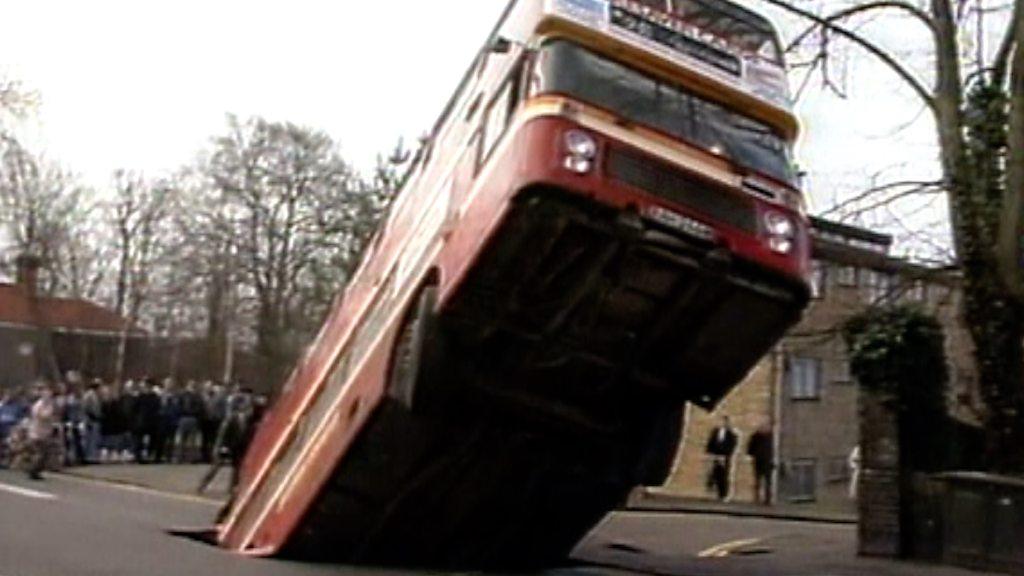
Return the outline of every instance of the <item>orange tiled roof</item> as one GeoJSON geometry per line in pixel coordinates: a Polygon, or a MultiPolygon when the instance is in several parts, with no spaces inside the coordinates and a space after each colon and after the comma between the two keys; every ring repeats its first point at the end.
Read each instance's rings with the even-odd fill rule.
{"type": "Polygon", "coordinates": [[[115,313],[88,301],[40,296],[34,299],[28,297],[24,289],[20,286],[8,284],[0,284],[0,324],[9,324],[31,327],[40,327],[58,330],[119,333],[124,329],[127,321],[115,313]]]}

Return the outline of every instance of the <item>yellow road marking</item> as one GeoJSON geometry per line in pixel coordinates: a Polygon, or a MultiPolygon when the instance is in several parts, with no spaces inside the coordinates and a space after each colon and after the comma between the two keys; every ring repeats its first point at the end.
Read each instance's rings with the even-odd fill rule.
{"type": "Polygon", "coordinates": [[[697,556],[699,558],[723,558],[728,556],[733,552],[746,547],[761,543],[763,539],[757,538],[751,539],[737,540],[717,545],[700,552],[697,556]]]}

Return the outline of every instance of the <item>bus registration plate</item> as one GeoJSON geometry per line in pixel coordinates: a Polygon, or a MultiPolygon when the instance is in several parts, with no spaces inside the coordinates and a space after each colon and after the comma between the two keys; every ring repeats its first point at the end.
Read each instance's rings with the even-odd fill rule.
{"type": "Polygon", "coordinates": [[[656,223],[676,231],[704,241],[713,242],[716,236],[713,228],[703,223],[673,211],[657,206],[647,206],[642,211],[643,216],[656,223]]]}

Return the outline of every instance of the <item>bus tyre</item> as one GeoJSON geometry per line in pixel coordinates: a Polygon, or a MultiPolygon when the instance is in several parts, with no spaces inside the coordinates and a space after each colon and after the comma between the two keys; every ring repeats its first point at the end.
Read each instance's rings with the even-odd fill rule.
{"type": "Polygon", "coordinates": [[[420,411],[424,408],[424,404],[432,400],[430,392],[439,388],[436,382],[442,350],[441,334],[438,325],[436,312],[437,290],[436,286],[426,286],[420,292],[411,305],[397,337],[392,355],[387,388],[388,396],[406,409],[420,411]]]}
{"type": "Polygon", "coordinates": [[[634,483],[639,486],[661,486],[668,479],[676,457],[683,427],[684,411],[682,406],[673,406],[656,412],[651,419],[651,426],[647,429],[647,433],[636,445],[639,451],[639,458],[634,474],[634,483]]]}

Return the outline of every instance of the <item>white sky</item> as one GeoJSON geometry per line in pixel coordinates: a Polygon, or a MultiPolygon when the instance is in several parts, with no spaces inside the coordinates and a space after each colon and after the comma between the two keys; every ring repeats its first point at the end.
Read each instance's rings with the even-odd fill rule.
{"type": "MultiPolygon", "coordinates": [[[[29,140],[97,186],[105,185],[113,169],[128,168],[155,176],[186,164],[223,128],[226,113],[290,121],[323,129],[341,143],[345,156],[362,169],[370,169],[377,154],[389,151],[400,135],[410,141],[430,127],[507,0],[390,1],[316,0],[178,0],[158,3],[138,0],[19,0],[3,5],[4,32],[0,37],[0,73],[18,78],[41,93],[44,102],[37,118],[24,129],[29,140]]],[[[893,92],[899,83],[885,72],[857,60],[848,102],[821,95],[813,86],[799,108],[806,131],[798,156],[812,176],[812,203],[822,207],[840,190],[857,189],[871,172],[903,165],[908,177],[932,171],[934,152],[927,117],[895,139],[890,136],[897,126],[914,118],[919,109],[910,96],[893,92]]],[[[907,46],[907,31],[899,25],[891,36],[898,46],[907,46]]]]}

